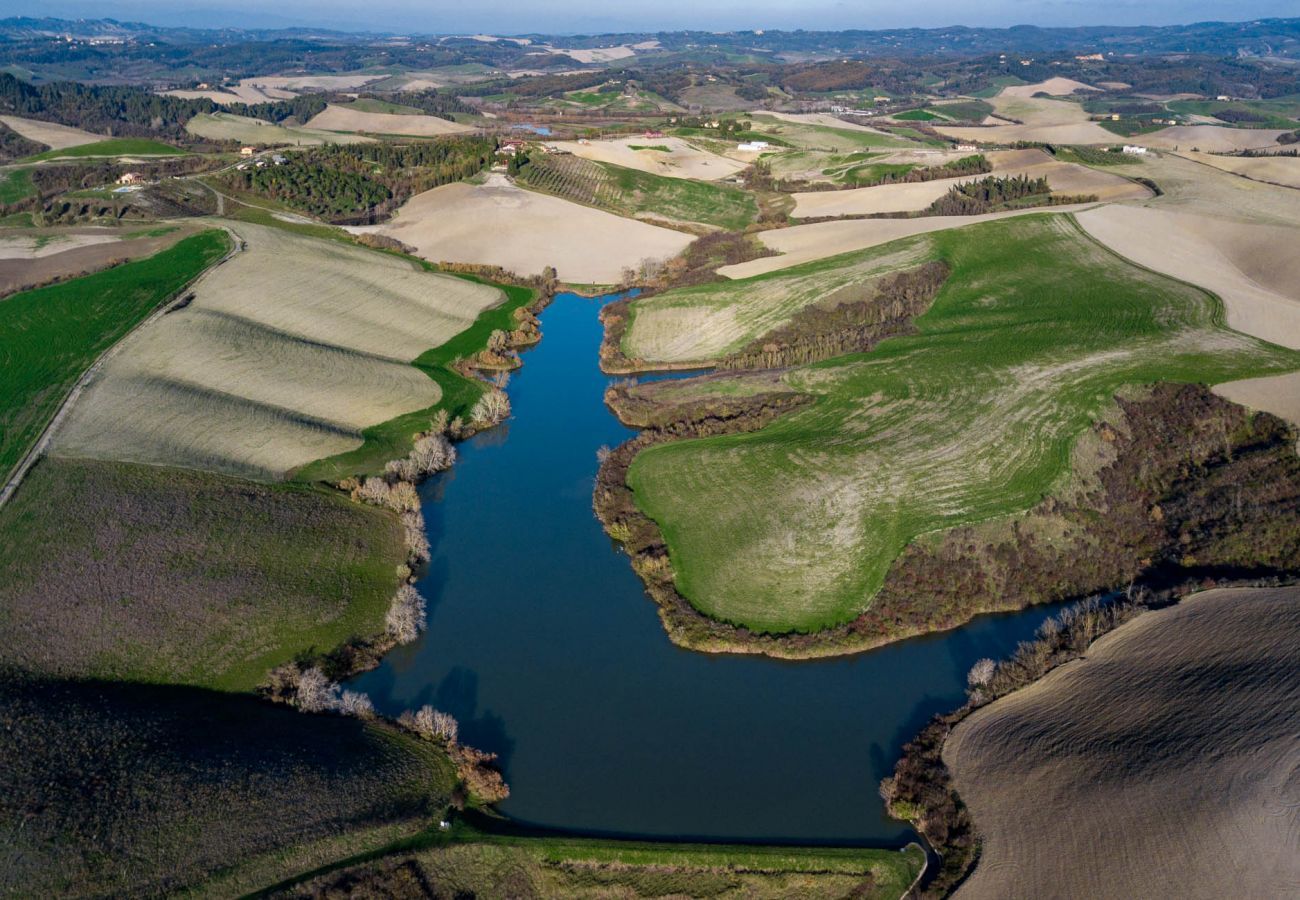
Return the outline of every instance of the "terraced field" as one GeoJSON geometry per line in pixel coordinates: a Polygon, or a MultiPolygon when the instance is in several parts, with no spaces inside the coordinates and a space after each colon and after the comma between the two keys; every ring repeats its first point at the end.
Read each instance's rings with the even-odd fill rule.
{"type": "Polygon", "coordinates": [[[730,230],[741,230],[753,221],[758,211],[754,196],[737,187],[658,175],[567,155],[539,155],[532,159],[519,178],[528,186],[567,199],[631,217],[654,218],[711,225],[730,230]]]}
{"type": "MultiPolygon", "coordinates": [[[[785,374],[787,385],[816,397],[816,402],[759,432],[658,445],[637,456],[627,477],[639,504],[664,530],[680,592],[709,616],[765,631],[815,630],[845,621],[868,606],[892,562],[909,543],[933,531],[1024,511],[1066,475],[1071,447],[1122,386],[1160,380],[1217,382],[1300,369],[1300,354],[1227,330],[1217,297],[1128,263],[1092,241],[1068,217],[1031,215],[930,235],[934,255],[946,261],[953,272],[930,310],[916,322],[920,333],[886,341],[869,354],[842,357],[785,374]]],[[[845,255],[839,265],[859,265],[860,256],[845,255]]]]}
{"type": "Polygon", "coordinates": [[[799,309],[822,302],[843,290],[926,260],[932,248],[925,236],[893,243],[854,255],[805,264],[776,275],[689,287],[656,295],[631,306],[631,319],[622,344],[625,356],[652,364],[695,362],[704,363],[737,350],[788,321],[799,309]]]}
{"type": "Polygon", "coordinates": [[[431,274],[393,256],[264,226],[230,223],[248,248],[201,281],[189,306],[166,316],[132,336],[105,365],[54,438],[53,451],[64,455],[180,466],[266,479],[282,478],[295,467],[358,447],[362,430],[406,413],[433,407],[442,395],[437,383],[410,363],[423,353],[469,327],[481,311],[504,301],[501,291],[448,276],[431,274]]]}

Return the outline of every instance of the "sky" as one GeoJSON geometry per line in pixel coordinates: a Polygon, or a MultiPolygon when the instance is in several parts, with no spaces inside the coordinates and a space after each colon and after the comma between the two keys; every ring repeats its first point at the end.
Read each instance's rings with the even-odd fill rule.
{"type": "Polygon", "coordinates": [[[836,30],[962,25],[999,27],[1020,24],[1052,26],[1100,25],[1153,25],[1300,15],[1296,0],[1082,0],[918,0],[906,4],[893,0],[639,0],[368,0],[195,0],[189,3],[172,0],[4,0],[2,14],[75,18],[110,18],[163,25],[273,27],[304,25],[362,31],[517,34],[535,32],[558,34],[693,29],[711,30],[784,29],[836,30]]]}

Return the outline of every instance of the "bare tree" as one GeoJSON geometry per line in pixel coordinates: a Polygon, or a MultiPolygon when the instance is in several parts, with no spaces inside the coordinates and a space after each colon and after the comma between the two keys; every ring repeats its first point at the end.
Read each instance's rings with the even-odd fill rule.
{"type": "Polygon", "coordinates": [[[458,723],[452,715],[436,710],[431,705],[425,705],[415,712],[406,711],[399,718],[399,724],[428,739],[441,741],[448,744],[455,744],[458,739],[458,723]]]}
{"type": "Polygon", "coordinates": [[[426,625],[426,602],[413,585],[407,583],[400,586],[395,594],[386,616],[387,631],[398,643],[405,644],[414,641],[426,625]]]}
{"type": "Polygon", "coordinates": [[[973,665],[968,674],[967,681],[969,687],[976,688],[987,685],[991,679],[996,668],[996,664],[992,659],[984,658],[979,660],[973,665]]]}
{"type": "Polygon", "coordinates": [[[508,396],[503,391],[496,389],[483,394],[476,403],[471,413],[471,420],[480,427],[488,427],[496,425],[508,418],[510,414],[510,404],[508,396]]]}

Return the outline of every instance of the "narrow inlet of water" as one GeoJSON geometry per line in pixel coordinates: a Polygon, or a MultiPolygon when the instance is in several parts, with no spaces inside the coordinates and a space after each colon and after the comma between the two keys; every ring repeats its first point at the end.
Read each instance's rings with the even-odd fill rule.
{"type": "Polygon", "coordinates": [[[419,641],[390,653],[379,668],[356,678],[351,687],[368,692],[381,712],[393,714],[428,703],[457,717],[463,742],[499,754],[512,795],[500,808],[518,822],[579,832],[648,837],[893,846],[910,839],[910,828],[885,816],[877,790],[905,743],[932,715],[962,702],[966,672],[979,657],[1003,657],[1058,607],[981,618],[962,629],[845,658],[800,663],[687,652],[671,645],[625,556],[611,543],[592,514],[591,499],[599,446],[615,446],[632,435],[602,404],[608,379],[598,370],[599,307],[615,296],[592,299],[562,293],[543,315],[544,339],[510,383],[514,415],[506,425],[461,444],[458,464],[421,487],[434,559],[419,587],[429,602],[428,630],[419,641]]]}

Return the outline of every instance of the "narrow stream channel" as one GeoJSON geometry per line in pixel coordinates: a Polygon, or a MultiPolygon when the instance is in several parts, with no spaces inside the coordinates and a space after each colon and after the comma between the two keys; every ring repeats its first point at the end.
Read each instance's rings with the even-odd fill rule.
{"type": "Polygon", "coordinates": [[[931,715],[961,702],[967,669],[982,656],[1000,657],[1029,636],[1056,607],[980,619],[963,629],[847,658],[797,663],[686,652],[671,645],[627,560],[607,538],[590,510],[598,447],[616,445],[631,435],[602,405],[607,379],[598,369],[599,307],[614,296],[592,299],[562,293],[542,316],[545,338],[510,384],[514,415],[508,424],[461,445],[458,465],[421,487],[434,559],[419,587],[429,601],[429,628],[420,641],[392,652],[379,668],[354,680],[382,712],[393,714],[428,703],[457,717],[465,743],[499,753],[513,794],[501,809],[519,822],[579,832],[632,836],[897,846],[912,837],[909,828],[885,817],[876,786],[889,773],[901,747],[931,715]]]}

